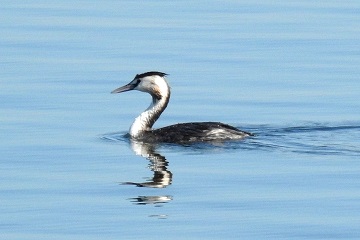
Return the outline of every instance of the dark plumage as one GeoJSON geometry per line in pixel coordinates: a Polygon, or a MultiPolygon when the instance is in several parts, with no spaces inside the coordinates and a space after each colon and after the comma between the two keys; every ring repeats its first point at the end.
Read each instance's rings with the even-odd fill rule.
{"type": "Polygon", "coordinates": [[[157,129],[152,130],[148,132],[144,133],[144,139],[147,139],[152,142],[164,142],[173,143],[180,142],[178,143],[195,142],[222,141],[235,139],[244,138],[244,136],[252,136],[252,134],[238,129],[229,125],[223,123],[217,122],[192,122],[190,123],[181,123],[172,125],[157,129]]]}

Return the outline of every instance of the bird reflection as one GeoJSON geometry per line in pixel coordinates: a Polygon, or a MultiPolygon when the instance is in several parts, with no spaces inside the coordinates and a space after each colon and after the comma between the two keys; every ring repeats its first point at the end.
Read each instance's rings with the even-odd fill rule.
{"type": "Polygon", "coordinates": [[[172,200],[172,196],[166,195],[164,196],[140,196],[133,198],[128,199],[135,204],[140,205],[142,205],[153,204],[157,206],[162,206],[159,204],[163,204],[168,202],[172,200]]]}
{"type": "Polygon", "coordinates": [[[144,182],[125,182],[122,184],[134,185],[138,187],[159,188],[164,188],[170,185],[172,181],[172,173],[167,169],[168,163],[165,157],[156,152],[155,151],[155,145],[147,143],[135,141],[131,140],[131,147],[135,154],[144,157],[150,161],[149,168],[154,174],[152,178],[149,178],[149,180],[144,182]]]}

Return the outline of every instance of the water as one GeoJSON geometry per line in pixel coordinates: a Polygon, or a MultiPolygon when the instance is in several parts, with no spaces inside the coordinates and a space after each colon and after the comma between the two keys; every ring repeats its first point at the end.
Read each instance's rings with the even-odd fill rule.
{"type": "Polygon", "coordinates": [[[358,238],[360,231],[359,177],[360,163],[359,67],[360,63],[359,18],[360,4],[356,1],[272,1],[210,1],[153,1],[149,2],[113,1],[64,1],[53,3],[42,1],[3,1],[0,7],[0,130],[0,203],[0,239],[185,239],[301,239],[358,238]],[[148,106],[151,97],[137,91],[111,96],[110,91],[132,80],[135,74],[156,69],[168,73],[172,96],[169,106],[156,125],[160,127],[178,122],[199,121],[221,121],[254,133],[255,137],[243,141],[212,145],[202,144],[179,146],[170,144],[151,146],[132,142],[122,137],[136,115],[148,106]]]}

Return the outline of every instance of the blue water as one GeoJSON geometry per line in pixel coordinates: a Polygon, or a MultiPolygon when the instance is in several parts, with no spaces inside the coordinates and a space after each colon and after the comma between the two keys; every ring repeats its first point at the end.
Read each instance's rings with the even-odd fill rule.
{"type": "Polygon", "coordinates": [[[287,239],[357,239],[360,235],[360,112],[360,67],[360,1],[354,1],[146,1],[66,1],[52,2],[36,1],[3,1],[0,5],[0,127],[0,239],[287,239]],[[254,133],[254,137],[238,142],[178,146],[173,144],[149,145],[133,142],[123,137],[133,120],[151,101],[145,93],[133,92],[111,95],[110,91],[129,82],[136,74],[152,70],[167,72],[172,94],[168,108],[155,125],[159,127],[179,122],[198,121],[221,121],[254,133]]]}

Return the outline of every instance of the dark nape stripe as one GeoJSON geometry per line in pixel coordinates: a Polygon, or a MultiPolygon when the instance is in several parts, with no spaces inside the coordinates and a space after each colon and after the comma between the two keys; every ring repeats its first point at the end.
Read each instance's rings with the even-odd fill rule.
{"type": "MultiPolygon", "coordinates": [[[[165,100],[164,104],[161,109],[154,113],[152,119],[150,119],[148,127],[150,130],[154,124],[158,119],[162,113],[166,108],[169,102],[170,96],[170,92],[166,97],[165,95],[165,100]]],[[[153,100],[153,104],[154,104],[158,101],[160,101],[162,97],[160,96],[152,95],[153,100]]]]}

